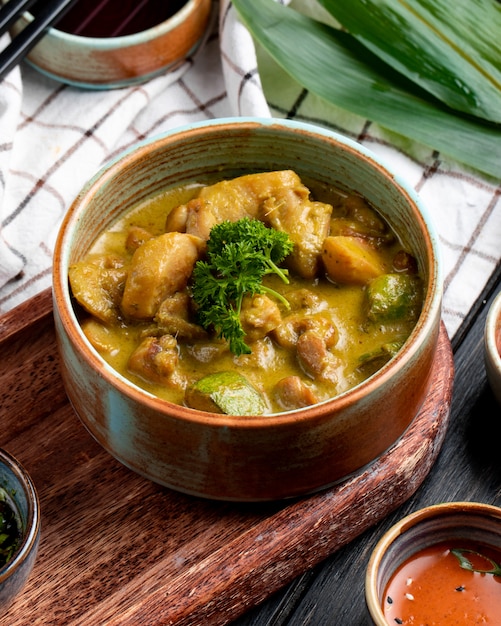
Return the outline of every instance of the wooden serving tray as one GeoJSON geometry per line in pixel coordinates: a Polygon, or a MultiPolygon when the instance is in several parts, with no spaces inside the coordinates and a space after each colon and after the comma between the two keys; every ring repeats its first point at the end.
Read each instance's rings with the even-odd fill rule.
{"type": "Polygon", "coordinates": [[[53,327],[51,293],[47,290],[0,318],[0,387],[1,445],[25,464],[39,491],[42,513],[42,537],[34,570],[25,587],[1,622],[11,626],[58,625],[209,625],[229,622],[369,528],[408,499],[425,479],[438,454],[447,429],[453,381],[453,357],[446,331],[442,326],[433,380],[434,384],[422,410],[404,436],[386,453],[366,469],[333,488],[300,499],[264,504],[240,504],[208,501],[180,494],[155,484],[128,470],[102,449],[84,429],[69,404],[61,382],[53,327]]]}

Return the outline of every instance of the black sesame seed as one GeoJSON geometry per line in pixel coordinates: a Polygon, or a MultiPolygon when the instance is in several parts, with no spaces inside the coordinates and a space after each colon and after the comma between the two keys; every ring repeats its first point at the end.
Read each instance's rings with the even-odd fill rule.
{"type": "Polygon", "coordinates": [[[455,590],[459,592],[461,592],[465,590],[465,587],[463,586],[459,586],[458,588],[457,586],[455,590]]]}
{"type": "Polygon", "coordinates": [[[393,603],[393,599],[389,596],[387,598],[387,602],[388,604],[392,604],[393,603]]]}
{"type": "Polygon", "coordinates": [[[403,620],[399,618],[395,618],[394,622],[395,621],[398,624],[403,624],[403,620]]]}

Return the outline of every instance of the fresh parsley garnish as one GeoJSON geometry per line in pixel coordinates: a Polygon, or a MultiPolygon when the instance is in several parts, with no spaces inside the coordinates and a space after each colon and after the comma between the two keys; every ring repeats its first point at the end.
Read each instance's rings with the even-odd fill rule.
{"type": "Polygon", "coordinates": [[[265,293],[276,297],[288,308],[288,302],[281,294],[262,284],[263,277],[268,274],[275,274],[288,284],[288,271],[278,266],[289,255],[293,248],[293,244],[287,233],[266,227],[260,220],[245,218],[234,222],[226,221],[216,225],[211,230],[207,245],[207,259],[197,261],[193,270],[192,295],[196,304],[199,322],[206,329],[213,328],[219,338],[224,338],[228,341],[231,352],[238,356],[242,354],[249,354],[251,350],[244,340],[245,333],[240,320],[241,307],[244,296],[265,293]]]}

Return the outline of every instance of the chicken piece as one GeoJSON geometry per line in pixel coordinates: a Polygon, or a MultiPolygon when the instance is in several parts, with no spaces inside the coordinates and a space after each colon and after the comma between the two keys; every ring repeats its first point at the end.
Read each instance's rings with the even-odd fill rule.
{"type": "Polygon", "coordinates": [[[129,252],[133,252],[148,240],[155,236],[148,230],[138,226],[131,226],[128,231],[125,244],[126,248],[129,252]]]}
{"type": "Polygon", "coordinates": [[[133,256],[125,285],[121,306],[124,314],[131,318],[138,319],[153,319],[162,301],[185,287],[192,273],[194,265],[200,256],[204,248],[204,242],[199,238],[186,234],[174,232],[168,232],[147,241],[136,250],[133,256]]]}
{"type": "Polygon", "coordinates": [[[261,210],[258,216],[266,225],[287,233],[294,244],[294,249],[287,259],[288,266],[302,277],[307,278],[312,278],[318,275],[323,243],[329,233],[332,208],[330,204],[310,200],[308,188],[303,185],[298,176],[292,173],[295,178],[295,184],[288,187],[263,202],[261,210]]]}
{"type": "Polygon", "coordinates": [[[364,223],[348,218],[332,218],[330,225],[330,236],[341,236],[356,237],[360,239],[365,240],[371,245],[376,246],[386,245],[392,243],[395,239],[393,234],[388,230],[381,233],[372,229],[364,223]]]}
{"type": "Polygon", "coordinates": [[[292,410],[312,405],[318,403],[319,399],[315,394],[309,385],[308,385],[298,376],[289,376],[278,381],[273,390],[273,395],[275,400],[283,410],[292,410]]]}
{"type": "Polygon", "coordinates": [[[190,341],[207,338],[208,334],[204,328],[190,320],[190,305],[191,301],[187,292],[177,292],[171,296],[167,297],[160,305],[155,316],[155,321],[162,334],[170,334],[179,339],[190,341]]]}
{"type": "Polygon", "coordinates": [[[311,313],[322,310],[328,307],[328,303],[316,293],[309,289],[301,288],[288,292],[285,296],[290,305],[292,311],[297,311],[302,310],[302,311],[311,313]]]}
{"type": "Polygon", "coordinates": [[[188,205],[184,204],[173,208],[168,214],[166,219],[165,226],[165,232],[173,231],[182,232],[186,232],[188,213],[188,205]]]}
{"type": "Polygon", "coordinates": [[[296,345],[300,336],[307,331],[314,331],[317,335],[322,337],[327,349],[332,347],[338,342],[339,334],[335,320],[332,313],[327,310],[315,314],[293,313],[284,318],[282,323],[273,331],[273,337],[278,344],[283,347],[289,349],[296,345]]]}
{"type": "Polygon", "coordinates": [[[332,353],[328,351],[325,341],[314,331],[307,331],[299,337],[296,346],[298,360],[304,371],[314,379],[335,384],[338,378],[337,374],[338,360],[332,353]]]}
{"type": "Polygon", "coordinates": [[[90,314],[103,322],[108,323],[116,321],[119,311],[119,306],[127,275],[127,269],[123,258],[113,255],[91,255],[84,260],[71,265],[68,272],[72,294],[81,306],[90,314]]]}
{"type": "Polygon", "coordinates": [[[403,272],[414,275],[418,273],[418,266],[417,259],[412,255],[408,252],[403,250],[399,250],[395,255],[393,259],[392,266],[394,270],[398,273],[403,272]]]}
{"type": "Polygon", "coordinates": [[[311,277],[317,273],[323,239],[328,235],[332,205],[309,201],[309,189],[303,185],[297,174],[290,170],[284,170],[246,175],[204,187],[195,199],[173,210],[167,220],[167,230],[177,229],[207,240],[213,226],[226,220],[237,221],[245,217],[259,219],[268,225],[288,233],[295,246],[294,250],[289,258],[292,268],[302,276],[311,277]]]}
{"type": "Polygon", "coordinates": [[[387,225],[379,215],[369,204],[363,197],[356,194],[352,194],[345,199],[345,206],[348,217],[349,217],[361,224],[375,235],[377,234],[382,235],[388,230],[387,225]]]}
{"type": "Polygon", "coordinates": [[[341,284],[364,285],[385,272],[385,268],[376,251],[359,238],[346,236],[328,236],[323,243],[322,259],[327,273],[330,279],[341,284]]]}
{"type": "Polygon", "coordinates": [[[196,197],[185,204],[173,209],[167,219],[167,230],[177,229],[197,236],[205,240],[209,238],[210,231],[213,226],[224,221],[237,221],[245,217],[252,218],[257,218],[262,204],[270,198],[279,197],[287,190],[301,184],[298,177],[291,171],[277,171],[245,175],[229,180],[225,180],[202,188],[196,197]]]}
{"type": "Polygon", "coordinates": [[[354,194],[347,197],[344,202],[344,210],[341,216],[337,216],[333,215],[330,225],[330,236],[336,236],[341,235],[363,239],[372,245],[377,246],[386,245],[391,243],[395,240],[395,236],[381,217],[369,204],[363,197],[354,194]]]}
{"type": "Polygon", "coordinates": [[[145,338],[129,357],[128,368],[130,372],[139,376],[146,380],[167,386],[180,387],[184,386],[184,379],[176,370],[179,360],[178,348],[176,339],[170,335],[164,335],[160,337],[149,337],[145,338]]]}
{"type": "Polygon", "coordinates": [[[276,303],[267,296],[262,294],[257,294],[251,297],[245,297],[243,300],[240,315],[240,320],[246,336],[246,340],[253,342],[267,335],[279,325],[282,320],[280,310],[276,303]]]}

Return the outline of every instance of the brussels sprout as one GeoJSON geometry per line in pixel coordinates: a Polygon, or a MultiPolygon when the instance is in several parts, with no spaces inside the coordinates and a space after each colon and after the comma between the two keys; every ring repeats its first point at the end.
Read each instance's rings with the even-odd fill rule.
{"type": "Polygon", "coordinates": [[[422,285],[419,277],[407,274],[384,274],[371,281],[366,290],[367,304],[367,316],[370,321],[381,323],[386,322],[414,320],[418,317],[422,307],[422,285]]]}

